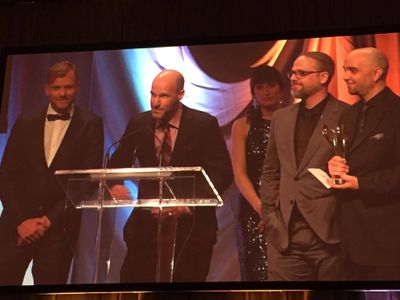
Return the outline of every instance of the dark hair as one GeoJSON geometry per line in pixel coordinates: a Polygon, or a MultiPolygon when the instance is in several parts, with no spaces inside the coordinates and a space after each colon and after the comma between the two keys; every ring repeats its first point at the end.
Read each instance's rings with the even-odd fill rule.
{"type": "Polygon", "coordinates": [[[77,83],[79,80],[79,76],[78,71],[76,65],[72,63],[69,61],[62,61],[52,65],[49,69],[47,74],[46,83],[52,83],[55,79],[65,77],[67,73],[71,70],[74,72],[76,79],[77,83]]]}
{"type": "MultiPolygon", "coordinates": [[[[284,92],[285,86],[281,73],[274,67],[267,65],[261,65],[251,69],[250,74],[250,87],[252,96],[254,97],[254,91],[255,85],[265,83],[277,83],[284,92]]],[[[244,111],[248,121],[253,122],[257,122],[262,120],[261,111],[259,107],[254,105],[252,100],[246,107],[244,111]]]]}
{"type": "Polygon", "coordinates": [[[326,85],[328,85],[332,79],[333,75],[335,71],[335,63],[333,59],[328,55],[322,52],[314,51],[311,51],[303,53],[299,56],[304,56],[312,59],[316,61],[317,61],[318,65],[319,65],[320,71],[326,71],[328,74],[328,79],[326,83],[326,85]]]}
{"type": "Polygon", "coordinates": [[[261,121],[262,119],[261,109],[257,106],[254,105],[253,101],[252,101],[245,107],[244,111],[246,118],[247,122],[251,122],[250,123],[261,121]]]}
{"type": "Polygon", "coordinates": [[[252,95],[254,96],[254,89],[256,84],[265,83],[277,83],[283,90],[283,80],[281,75],[279,71],[275,68],[268,65],[261,65],[251,69],[250,76],[250,87],[252,95]]]}

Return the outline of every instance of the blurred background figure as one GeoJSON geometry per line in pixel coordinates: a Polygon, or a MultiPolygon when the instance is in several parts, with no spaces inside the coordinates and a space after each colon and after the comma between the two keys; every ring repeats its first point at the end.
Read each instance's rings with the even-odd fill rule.
{"type": "Polygon", "coordinates": [[[234,122],[232,130],[232,159],[235,181],[240,192],[239,224],[237,234],[241,275],[241,279],[245,281],[267,281],[267,270],[266,241],[264,235],[264,225],[260,218],[261,212],[261,201],[259,196],[260,186],[260,176],[269,137],[270,123],[273,113],[284,104],[284,86],[281,74],[273,67],[266,65],[262,65],[252,69],[250,76],[250,86],[253,99],[245,111],[245,115],[234,122]]]}

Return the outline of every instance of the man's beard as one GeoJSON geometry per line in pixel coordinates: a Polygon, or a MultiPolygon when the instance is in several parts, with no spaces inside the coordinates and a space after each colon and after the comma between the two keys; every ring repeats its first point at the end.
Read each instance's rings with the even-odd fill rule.
{"type": "Polygon", "coordinates": [[[307,98],[309,95],[309,93],[306,93],[308,92],[303,89],[305,88],[303,88],[295,90],[291,89],[291,93],[292,97],[302,99],[307,98]]]}

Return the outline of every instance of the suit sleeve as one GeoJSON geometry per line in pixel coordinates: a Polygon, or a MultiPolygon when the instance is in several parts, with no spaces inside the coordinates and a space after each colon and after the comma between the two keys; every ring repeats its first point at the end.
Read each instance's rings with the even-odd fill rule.
{"type": "Polygon", "coordinates": [[[0,177],[1,175],[1,196],[3,204],[9,215],[12,215],[16,226],[28,217],[28,213],[24,211],[24,205],[21,204],[19,200],[23,197],[24,191],[18,188],[18,183],[21,179],[19,174],[23,174],[24,167],[23,158],[24,156],[23,151],[23,143],[21,138],[25,136],[23,133],[23,122],[18,118],[12,130],[5,149],[2,160],[0,177]]]}
{"type": "Polygon", "coordinates": [[[233,180],[233,172],[229,154],[227,148],[225,141],[220,129],[216,118],[212,117],[208,123],[204,133],[205,137],[203,154],[203,166],[217,190],[221,195],[229,186],[233,180]]]}
{"type": "Polygon", "coordinates": [[[86,155],[83,162],[84,168],[88,169],[93,168],[101,168],[103,159],[104,142],[104,138],[103,123],[101,118],[97,117],[89,123],[88,130],[88,147],[85,151],[86,155]]]}
{"type": "Polygon", "coordinates": [[[268,143],[266,154],[264,161],[263,166],[261,177],[261,188],[260,192],[261,202],[261,208],[263,216],[277,209],[276,208],[275,204],[277,201],[279,196],[280,178],[280,164],[276,145],[275,132],[275,128],[276,120],[273,118],[271,122],[271,126],[270,137],[268,143]]]}

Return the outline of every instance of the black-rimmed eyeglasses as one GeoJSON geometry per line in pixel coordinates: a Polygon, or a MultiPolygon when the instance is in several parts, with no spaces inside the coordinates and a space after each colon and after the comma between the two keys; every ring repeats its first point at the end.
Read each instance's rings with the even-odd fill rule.
{"type": "Polygon", "coordinates": [[[302,78],[314,73],[318,73],[325,72],[322,70],[315,71],[297,70],[290,70],[287,74],[288,78],[290,78],[294,75],[298,78],[302,78]]]}

